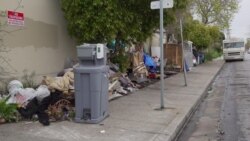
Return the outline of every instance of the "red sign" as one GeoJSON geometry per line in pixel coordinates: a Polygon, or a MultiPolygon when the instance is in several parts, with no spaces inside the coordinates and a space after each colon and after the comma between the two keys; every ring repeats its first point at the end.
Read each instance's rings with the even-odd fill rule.
{"type": "Polygon", "coordinates": [[[24,26],[24,14],[19,12],[12,11],[8,11],[8,23],[9,25],[24,26]]]}

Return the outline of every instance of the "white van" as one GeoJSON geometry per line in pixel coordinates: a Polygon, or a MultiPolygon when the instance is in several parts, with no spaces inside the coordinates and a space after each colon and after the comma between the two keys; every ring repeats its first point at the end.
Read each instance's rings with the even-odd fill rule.
{"type": "Polygon", "coordinates": [[[226,39],[228,40],[223,40],[223,53],[224,59],[225,61],[232,60],[242,60],[242,61],[244,60],[245,52],[245,44],[244,39],[233,39],[235,40],[231,39],[230,40],[226,39]]]}

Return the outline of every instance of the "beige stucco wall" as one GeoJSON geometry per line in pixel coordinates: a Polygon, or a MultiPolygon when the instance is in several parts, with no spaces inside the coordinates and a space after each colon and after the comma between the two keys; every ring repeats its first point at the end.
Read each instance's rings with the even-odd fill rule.
{"type": "MultiPolygon", "coordinates": [[[[54,75],[63,69],[65,61],[67,57],[75,58],[76,51],[74,42],[68,35],[66,26],[66,22],[63,16],[60,6],[59,0],[0,0],[0,11],[13,10],[17,8],[16,12],[23,12],[25,17],[25,23],[24,27],[12,26],[8,25],[2,28],[10,33],[6,33],[2,32],[1,36],[4,40],[4,44],[9,52],[1,54],[8,60],[6,61],[0,60],[1,65],[4,66],[7,71],[11,73],[12,76],[23,76],[23,70],[27,70],[30,72],[34,71],[38,75],[38,79],[43,75],[54,75]],[[21,1],[21,5],[18,6],[18,1],[21,1]]],[[[2,16],[0,19],[2,23],[3,22],[7,21],[7,17],[2,16]]]]}

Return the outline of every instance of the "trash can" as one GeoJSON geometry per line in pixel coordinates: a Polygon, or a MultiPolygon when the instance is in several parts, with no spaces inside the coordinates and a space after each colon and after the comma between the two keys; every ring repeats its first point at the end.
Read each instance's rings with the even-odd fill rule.
{"type": "Polygon", "coordinates": [[[106,47],[102,44],[85,44],[77,47],[77,56],[80,62],[78,67],[74,68],[75,80],[75,84],[74,82],[75,88],[75,122],[96,123],[100,122],[108,116],[108,86],[109,82],[108,77],[108,71],[109,69],[106,64],[106,55],[107,51],[106,47]]]}

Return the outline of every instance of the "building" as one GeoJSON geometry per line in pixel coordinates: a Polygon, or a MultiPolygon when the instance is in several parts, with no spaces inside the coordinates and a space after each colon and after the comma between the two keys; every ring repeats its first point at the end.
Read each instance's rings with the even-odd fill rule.
{"type": "Polygon", "coordinates": [[[75,58],[76,53],[74,40],[70,38],[68,34],[66,25],[66,21],[63,16],[63,12],[61,11],[60,4],[60,0],[0,0],[0,18],[1,24],[3,24],[0,28],[0,39],[4,40],[0,41],[0,47],[2,51],[0,53],[0,67],[2,75],[7,76],[15,76],[20,77],[23,75],[23,71],[26,70],[29,72],[35,72],[38,79],[45,75],[54,75],[64,68],[65,61],[68,58],[75,58]],[[14,11],[19,12],[24,14],[24,25],[9,25],[7,21],[8,21],[8,11],[14,11]]]}

